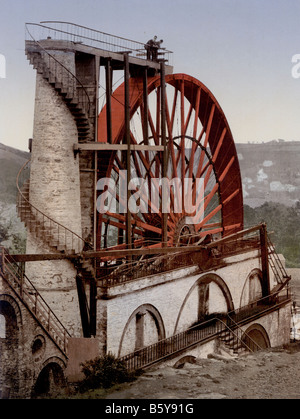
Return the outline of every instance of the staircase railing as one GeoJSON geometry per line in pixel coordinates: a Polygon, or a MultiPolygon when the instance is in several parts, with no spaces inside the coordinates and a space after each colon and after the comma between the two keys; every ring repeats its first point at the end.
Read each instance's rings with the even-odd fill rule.
{"type": "Polygon", "coordinates": [[[169,357],[183,350],[185,350],[209,338],[217,337],[227,332],[231,334],[236,343],[237,341],[240,347],[244,347],[250,352],[261,349],[249,336],[245,334],[241,328],[239,328],[238,333],[231,328],[222,320],[216,317],[193,327],[187,330],[160,341],[152,345],[142,348],[120,358],[120,360],[124,361],[129,371],[137,370],[148,367],[169,357]],[[244,339],[246,335],[249,343],[251,341],[251,345],[247,344],[244,339]]]}
{"type": "Polygon", "coordinates": [[[232,349],[237,353],[239,352],[239,348],[245,348],[250,352],[259,351],[257,350],[262,350],[261,346],[246,333],[242,328],[233,318],[233,317],[228,314],[227,313],[226,320],[226,325],[229,330],[229,333],[232,334],[235,341],[233,342],[232,349]]]}
{"type": "Polygon", "coordinates": [[[30,213],[25,215],[25,224],[27,223],[29,229],[33,227],[42,232],[42,237],[47,240],[48,244],[55,243],[54,247],[61,251],[78,253],[85,248],[91,250],[92,248],[91,244],[86,241],[77,234],[53,219],[34,206],[24,194],[22,190],[21,179],[23,174],[25,178],[29,178],[25,174],[25,170],[29,169],[30,163],[29,159],[21,168],[17,176],[17,181],[16,181],[18,193],[17,201],[19,208],[24,210],[25,213],[30,213]]]}
{"type": "Polygon", "coordinates": [[[216,317],[200,323],[184,331],[165,339],[159,341],[153,344],[135,351],[120,358],[125,362],[129,370],[137,370],[148,367],[169,357],[209,339],[220,337],[226,333],[230,333],[235,341],[232,350],[237,349],[237,345],[241,348],[243,347],[250,352],[262,349],[242,328],[240,322],[246,322],[255,316],[260,316],[277,308],[279,304],[283,304],[289,300],[289,293],[282,300],[271,303],[269,298],[268,308],[265,304],[267,300],[264,298],[239,309],[239,318],[234,317],[233,312],[222,315],[222,318],[216,317]],[[247,315],[242,316],[243,309],[247,315]],[[251,313],[250,307],[255,308],[251,313]],[[260,306],[260,310],[255,309],[260,306]]]}
{"type": "Polygon", "coordinates": [[[285,268],[275,249],[275,247],[268,235],[268,249],[269,265],[271,268],[278,284],[283,284],[291,278],[287,273],[285,268]]]}
{"type": "Polygon", "coordinates": [[[32,283],[25,274],[22,264],[14,262],[13,256],[8,253],[6,249],[2,246],[1,251],[1,257],[0,272],[11,288],[24,304],[62,352],[67,355],[68,340],[71,336],[32,283]]]}
{"type": "Polygon", "coordinates": [[[63,82],[63,85],[71,87],[71,96],[77,99],[79,104],[88,117],[89,116],[91,105],[90,98],[88,93],[85,87],[79,79],[64,65],[47,50],[42,46],[41,42],[37,41],[30,31],[29,26],[33,27],[41,25],[33,24],[26,24],[25,26],[26,32],[34,43],[41,50],[45,53],[48,58],[48,66],[47,71],[49,71],[49,77],[54,79],[58,82],[63,82]]]}

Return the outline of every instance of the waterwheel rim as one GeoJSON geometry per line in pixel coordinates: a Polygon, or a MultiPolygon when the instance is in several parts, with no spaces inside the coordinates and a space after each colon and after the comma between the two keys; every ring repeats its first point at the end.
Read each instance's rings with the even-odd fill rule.
{"type": "MultiPolygon", "coordinates": [[[[176,177],[183,186],[186,179],[191,179],[190,190],[193,195],[192,203],[197,205],[193,214],[187,213],[184,209],[184,197],[181,210],[175,207],[174,199],[175,189],[171,189],[167,226],[168,246],[185,245],[209,235],[217,234],[223,236],[234,233],[243,229],[243,202],[241,177],[238,159],[233,137],[226,118],[218,102],[206,86],[198,80],[185,74],[166,75],[166,131],[168,156],[167,179],[172,182],[176,177]],[[196,192],[196,179],[201,179],[203,196],[197,200],[196,192]],[[194,216],[192,223],[190,215],[194,216]]],[[[162,157],[160,152],[131,150],[131,178],[144,179],[144,187],[149,193],[139,194],[147,212],[132,215],[132,242],[134,247],[162,247],[162,223],[161,190],[157,188],[158,201],[152,199],[150,184],[152,180],[161,177],[161,169],[162,157]]],[[[126,229],[126,215],[119,212],[107,210],[105,214],[98,213],[97,248],[108,248],[121,249],[126,248],[123,233],[126,229]]],[[[130,136],[132,145],[145,144],[143,110],[143,80],[139,78],[131,78],[129,82],[130,100],[130,136]]],[[[161,80],[159,76],[148,78],[148,144],[158,146],[161,142],[161,80]]],[[[111,100],[112,128],[112,142],[116,144],[122,143],[125,131],[124,108],[124,83],[113,94],[111,100]]],[[[122,161],[122,155],[120,151],[101,153],[106,165],[100,177],[105,173],[106,178],[112,179],[118,192],[116,198],[118,207],[121,201],[119,193],[126,167],[122,161]]],[[[98,141],[106,143],[106,106],[99,115],[98,124],[98,141]]],[[[132,194],[138,191],[133,188],[132,194]]]]}

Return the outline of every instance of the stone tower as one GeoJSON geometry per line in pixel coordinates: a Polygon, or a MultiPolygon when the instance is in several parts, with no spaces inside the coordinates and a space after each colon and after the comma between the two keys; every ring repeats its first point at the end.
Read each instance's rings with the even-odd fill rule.
{"type": "MultiPolygon", "coordinates": [[[[74,153],[74,146],[81,142],[91,142],[95,140],[95,124],[97,112],[96,100],[97,94],[97,81],[96,60],[95,56],[75,51],[71,42],[49,40],[26,43],[26,53],[31,63],[37,71],[33,135],[31,153],[30,181],[24,183],[22,191],[23,197],[23,220],[27,226],[27,254],[42,254],[62,252],[67,254],[93,248],[94,190],[95,173],[93,161],[90,154],[82,152],[80,156],[74,153]]],[[[43,294],[48,303],[70,331],[73,336],[80,336],[81,324],[75,278],[78,272],[77,267],[69,260],[52,261],[46,260],[39,264],[39,270],[34,263],[26,263],[26,274],[43,294]]]]}

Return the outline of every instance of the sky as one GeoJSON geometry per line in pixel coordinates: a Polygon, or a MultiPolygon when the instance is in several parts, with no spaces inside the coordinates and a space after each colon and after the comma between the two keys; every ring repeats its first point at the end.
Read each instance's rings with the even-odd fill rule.
{"type": "Polygon", "coordinates": [[[300,64],[300,21],[300,0],[83,0],[0,0],[0,143],[27,151],[28,139],[32,136],[35,88],[35,71],[27,60],[24,51],[26,22],[38,23],[47,20],[67,21],[144,43],[155,35],[164,40],[164,46],[173,52],[174,73],[186,73],[198,79],[209,88],[223,109],[236,142],[240,143],[269,141],[282,138],[287,141],[300,141],[300,64]]]}

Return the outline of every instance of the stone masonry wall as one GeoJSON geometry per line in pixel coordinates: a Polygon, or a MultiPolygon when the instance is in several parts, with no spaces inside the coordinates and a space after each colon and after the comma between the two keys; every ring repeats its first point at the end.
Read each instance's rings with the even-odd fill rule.
{"type": "MultiPolygon", "coordinates": [[[[196,285],[202,276],[210,274],[217,275],[222,279],[229,289],[234,308],[239,308],[242,301],[241,296],[249,275],[251,271],[261,268],[257,250],[237,257],[231,258],[231,262],[225,267],[202,274],[197,267],[191,267],[157,275],[113,287],[109,290],[105,300],[98,298],[98,311],[102,316],[98,315],[98,333],[106,339],[106,350],[116,354],[120,353],[120,345],[122,341],[121,355],[129,352],[132,347],[132,334],[129,329],[135,326],[128,325],[128,320],[137,309],[146,305],[151,305],[161,315],[166,338],[185,329],[197,321],[198,312],[198,291],[196,285]],[[128,336],[131,336],[131,342],[124,341],[123,336],[126,327],[128,331],[128,336]]],[[[222,312],[227,310],[225,299],[219,288],[211,282],[209,298],[210,312],[222,312]]],[[[157,339],[157,334],[153,333],[153,339],[157,339]]]]}
{"type": "MultiPolygon", "coordinates": [[[[75,120],[62,98],[41,74],[37,73],[32,152],[31,159],[30,192],[30,202],[38,209],[65,227],[82,237],[81,224],[80,185],[79,159],[74,158],[73,145],[78,142],[78,134],[75,120]]],[[[26,273],[29,278],[42,293],[48,303],[63,323],[76,336],[81,336],[81,329],[77,295],[75,279],[77,269],[68,261],[47,261],[40,263],[26,263],[26,273]]],[[[35,233],[28,232],[26,253],[48,253],[57,251],[57,249],[49,247],[46,236],[44,240],[38,239],[35,233]]],[[[56,57],[73,72],[75,67],[74,53],[68,52],[57,52],[56,57]]],[[[69,250],[81,251],[82,241],[71,240],[72,235],[67,235],[69,250]]],[[[62,227],[59,232],[63,242],[65,232],[62,227]]],[[[51,55],[55,55],[55,51],[51,51],[51,55]]]]}
{"type": "Polygon", "coordinates": [[[34,387],[41,372],[49,364],[55,364],[64,371],[67,363],[67,359],[48,336],[45,330],[41,327],[28,310],[11,290],[6,281],[0,275],[0,306],[2,315],[4,315],[6,324],[6,336],[0,338],[0,398],[31,398],[34,387]],[[37,347],[33,344],[38,340],[39,344],[37,347]],[[14,327],[10,327],[13,321],[14,327]]]}

